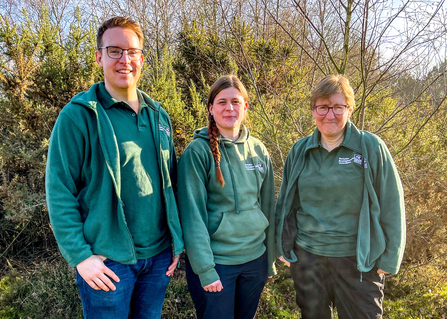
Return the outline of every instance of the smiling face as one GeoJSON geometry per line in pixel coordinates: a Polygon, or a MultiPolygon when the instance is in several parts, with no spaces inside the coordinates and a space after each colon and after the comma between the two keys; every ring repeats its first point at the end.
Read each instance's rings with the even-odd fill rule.
{"type": "Polygon", "coordinates": [[[219,92],[214,99],[213,103],[209,105],[209,111],[213,116],[220,134],[228,138],[233,138],[238,136],[241,124],[248,106],[248,104],[244,99],[239,90],[234,87],[229,87],[219,92]]]}
{"type": "MultiPolygon", "coordinates": [[[[96,62],[103,68],[105,85],[107,90],[112,96],[117,95],[129,95],[129,91],[131,94],[136,91],[137,84],[140,76],[143,63],[143,55],[138,61],[130,60],[127,54],[127,51],[124,51],[122,57],[119,59],[112,59],[108,57],[106,48],[100,49],[96,52],[96,62]]],[[[114,27],[105,31],[102,38],[102,47],[113,46],[119,47],[125,49],[133,48],[142,49],[141,44],[137,35],[133,30],[119,27],[114,27]]]]}
{"type": "MultiPolygon", "coordinates": [[[[347,122],[351,115],[352,111],[348,108],[343,115],[334,115],[332,108],[326,115],[322,116],[318,115],[315,109],[312,110],[312,115],[316,121],[317,127],[321,134],[323,138],[327,138],[332,139],[339,137],[344,134],[344,129],[347,122]]],[[[315,102],[315,106],[324,105],[331,107],[338,105],[347,105],[345,96],[341,93],[334,93],[328,98],[318,98],[315,102]]]]}

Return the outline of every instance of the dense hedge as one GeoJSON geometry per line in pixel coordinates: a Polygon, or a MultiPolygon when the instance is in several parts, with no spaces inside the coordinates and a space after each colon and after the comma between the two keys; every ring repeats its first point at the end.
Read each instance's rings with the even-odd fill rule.
{"type": "MultiPolygon", "coordinates": [[[[39,20],[18,24],[0,16],[0,158],[0,274],[3,278],[0,285],[0,318],[75,318],[80,316],[79,300],[74,283],[73,273],[59,255],[49,222],[45,202],[44,175],[49,137],[58,114],[71,97],[101,80],[102,72],[94,60],[96,22],[85,23],[78,13],[76,21],[66,31],[50,20],[48,11],[43,9],[39,20]]],[[[308,103],[312,84],[321,76],[299,52],[278,36],[269,35],[263,36],[235,18],[230,33],[224,33],[197,23],[184,24],[177,38],[177,45],[157,52],[149,48],[140,87],[161,103],[172,117],[177,151],[180,155],[192,138],[192,130],[206,124],[204,101],[210,85],[220,74],[235,73],[242,79],[249,91],[250,107],[246,123],[253,134],[265,143],[274,161],[276,182],[280,185],[283,163],[292,143],[314,130],[308,103]]],[[[439,96],[409,92],[408,87],[422,86],[421,81],[406,74],[395,80],[376,86],[367,97],[365,128],[381,136],[387,143],[394,157],[404,185],[406,197],[408,236],[404,270],[400,276],[391,277],[385,309],[391,319],[445,314],[445,271],[447,200],[445,193],[447,165],[447,120],[445,102],[439,102],[439,96]],[[401,316],[395,310],[400,302],[406,315],[401,316]]],[[[294,303],[294,293],[287,270],[281,267],[280,275],[267,285],[260,306],[259,318],[297,318],[298,311],[294,303]]],[[[192,304],[186,292],[185,281],[181,272],[173,280],[167,293],[164,313],[166,318],[189,318],[193,315],[192,304]]],[[[356,67],[348,77],[358,90],[361,79],[356,67]]],[[[428,73],[426,80],[436,86],[435,79],[444,65],[428,73]]],[[[355,112],[352,120],[357,123],[361,112],[355,112]]]]}

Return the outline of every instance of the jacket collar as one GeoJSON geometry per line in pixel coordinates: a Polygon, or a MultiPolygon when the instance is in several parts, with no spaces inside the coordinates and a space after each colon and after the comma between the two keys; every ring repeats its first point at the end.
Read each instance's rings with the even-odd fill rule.
{"type": "MultiPolygon", "coordinates": [[[[347,148],[360,153],[362,149],[361,144],[361,133],[353,123],[349,120],[347,121],[345,132],[345,136],[343,141],[341,145],[347,148]]],[[[319,147],[320,143],[320,133],[317,127],[308,141],[305,148],[305,152],[313,148],[319,147]]]]}
{"type": "MultiPolygon", "coordinates": [[[[104,85],[103,82],[99,82],[92,85],[88,91],[81,92],[72,98],[71,103],[79,104],[94,110],[100,105],[98,98],[98,94],[97,93],[100,85],[104,85]]],[[[146,93],[138,89],[137,88],[137,92],[142,99],[140,100],[143,101],[144,99],[144,103],[155,111],[159,111],[160,109],[161,103],[153,101],[146,93]]],[[[108,107],[104,106],[102,107],[107,109],[110,105],[108,107]]]]}
{"type": "MultiPolygon", "coordinates": [[[[98,101],[106,110],[118,104],[126,104],[127,106],[127,103],[118,100],[112,97],[105,87],[105,84],[106,83],[102,82],[98,84],[97,91],[96,90],[98,101]]],[[[147,106],[143,97],[140,91],[137,91],[137,93],[139,104],[139,110],[147,106]]]]}

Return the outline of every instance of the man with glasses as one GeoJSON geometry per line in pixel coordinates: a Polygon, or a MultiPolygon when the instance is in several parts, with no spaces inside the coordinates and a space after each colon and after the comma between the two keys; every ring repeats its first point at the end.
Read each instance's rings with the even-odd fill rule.
{"type": "Polygon", "coordinates": [[[96,61],[104,70],[104,82],[94,84],[89,90],[78,94],[62,110],[53,130],[49,147],[46,177],[47,201],[51,224],[62,255],[76,269],[78,286],[83,306],[84,318],[160,318],[166,288],[178,262],[178,256],[184,249],[174,192],[176,169],[176,160],[170,119],[165,111],[145,93],[137,89],[143,63],[143,34],[139,24],[127,17],[115,17],[103,23],[98,31],[96,61]]]}

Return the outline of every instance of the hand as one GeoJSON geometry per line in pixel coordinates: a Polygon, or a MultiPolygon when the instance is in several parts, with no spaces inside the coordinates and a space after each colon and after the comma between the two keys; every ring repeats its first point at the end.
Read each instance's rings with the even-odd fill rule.
{"type": "Polygon", "coordinates": [[[389,273],[382,270],[383,269],[378,269],[377,272],[379,274],[389,274],[389,273]]]}
{"type": "Polygon", "coordinates": [[[76,267],[79,274],[85,281],[89,286],[96,290],[100,290],[109,291],[110,289],[114,291],[116,288],[110,279],[111,277],[115,282],[119,282],[120,280],[116,274],[112,270],[105,266],[103,262],[106,258],[104,256],[96,255],[92,255],[77,265],[76,267]]]}
{"type": "Polygon", "coordinates": [[[280,260],[285,263],[287,267],[290,267],[290,262],[289,262],[286,260],[285,260],[283,256],[280,256],[279,259],[280,260]]]}
{"type": "Polygon", "coordinates": [[[220,280],[218,280],[202,288],[206,291],[209,292],[220,292],[223,288],[223,286],[220,280]]]}
{"type": "Polygon", "coordinates": [[[172,262],[168,268],[168,271],[166,272],[166,276],[171,276],[173,275],[175,270],[177,266],[179,261],[179,256],[181,255],[176,255],[172,257],[172,262]]]}

